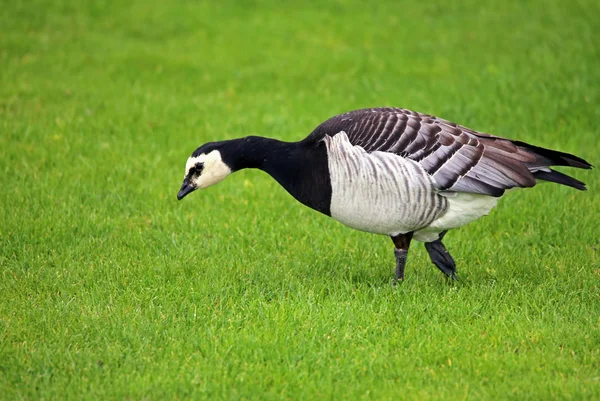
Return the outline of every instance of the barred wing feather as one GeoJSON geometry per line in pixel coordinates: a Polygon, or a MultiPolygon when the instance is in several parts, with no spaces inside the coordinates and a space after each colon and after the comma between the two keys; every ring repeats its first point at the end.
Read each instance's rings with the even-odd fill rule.
{"type": "Polygon", "coordinates": [[[306,140],[311,141],[321,140],[325,135],[332,136],[342,131],[346,132],[351,144],[362,147],[367,152],[381,151],[393,153],[418,162],[433,178],[439,190],[465,192],[495,196],[501,196],[506,189],[517,187],[533,187],[538,179],[553,181],[579,189],[585,189],[585,184],[564,174],[551,170],[548,166],[559,165],[586,168],[592,167],[586,161],[573,155],[541,148],[518,141],[514,141],[478,132],[445,120],[429,115],[398,108],[378,108],[358,110],[336,116],[319,125],[306,140]]]}

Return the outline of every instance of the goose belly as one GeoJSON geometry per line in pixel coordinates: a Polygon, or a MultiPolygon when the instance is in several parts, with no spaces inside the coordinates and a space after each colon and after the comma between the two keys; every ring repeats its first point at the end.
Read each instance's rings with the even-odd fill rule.
{"type": "Polygon", "coordinates": [[[454,193],[450,192],[443,195],[448,198],[448,206],[446,212],[441,215],[428,226],[419,231],[415,232],[414,239],[418,241],[429,242],[438,239],[440,233],[447,230],[460,227],[470,223],[488,214],[497,204],[498,198],[485,195],[466,193],[454,193]]]}
{"type": "Polygon", "coordinates": [[[348,226],[360,230],[375,233],[392,235],[414,231],[427,226],[443,214],[447,207],[447,199],[437,193],[430,176],[415,162],[391,153],[383,152],[368,153],[361,148],[344,141],[345,134],[341,133],[328,140],[328,161],[332,190],[332,197],[330,207],[331,217],[348,226]]]}

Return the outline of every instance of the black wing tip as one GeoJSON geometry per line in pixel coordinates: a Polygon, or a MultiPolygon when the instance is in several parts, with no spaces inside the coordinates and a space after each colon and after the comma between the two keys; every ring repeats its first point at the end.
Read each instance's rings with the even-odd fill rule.
{"type": "Polygon", "coordinates": [[[561,155],[563,160],[565,161],[565,165],[572,167],[584,169],[593,169],[591,168],[595,167],[585,160],[581,158],[571,154],[565,154],[561,155]]]}
{"type": "Polygon", "coordinates": [[[584,169],[591,169],[593,166],[584,159],[575,155],[568,153],[549,149],[533,145],[520,141],[511,140],[512,143],[520,147],[527,149],[532,152],[547,159],[553,164],[550,165],[566,166],[584,169]]]}

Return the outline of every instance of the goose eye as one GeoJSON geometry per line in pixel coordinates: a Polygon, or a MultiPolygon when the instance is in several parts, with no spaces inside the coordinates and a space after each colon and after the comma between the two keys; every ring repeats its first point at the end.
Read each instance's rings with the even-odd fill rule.
{"type": "Polygon", "coordinates": [[[203,170],[204,167],[203,164],[199,163],[192,167],[192,168],[190,173],[193,175],[200,175],[203,170]]]}

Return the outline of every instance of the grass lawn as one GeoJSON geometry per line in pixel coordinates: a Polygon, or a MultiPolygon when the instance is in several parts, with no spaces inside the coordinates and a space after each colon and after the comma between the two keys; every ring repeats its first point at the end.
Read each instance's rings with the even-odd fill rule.
{"type": "Polygon", "coordinates": [[[444,1],[415,3],[347,1],[301,3],[272,1],[179,2],[34,0],[3,2],[0,17],[0,376],[0,400],[229,399],[365,400],[600,399],[600,177],[597,171],[568,170],[589,185],[587,193],[551,184],[508,194],[489,217],[448,234],[445,242],[457,262],[461,282],[449,284],[429,260],[422,244],[412,244],[404,284],[391,288],[395,256],[390,238],[354,231],[295,202],[275,181],[260,171],[241,171],[215,187],[176,200],[188,155],[203,142],[255,134],[297,141],[330,116],[356,108],[392,105],[434,114],[480,130],[576,154],[595,164],[600,164],[600,3],[596,1],[444,1]]]}

